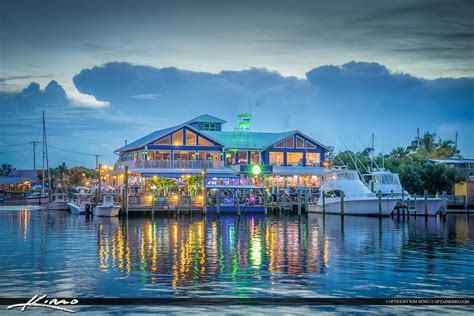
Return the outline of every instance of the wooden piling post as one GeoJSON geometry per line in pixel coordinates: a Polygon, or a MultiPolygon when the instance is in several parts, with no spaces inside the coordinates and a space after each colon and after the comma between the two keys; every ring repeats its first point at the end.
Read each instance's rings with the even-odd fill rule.
{"type": "Polygon", "coordinates": [[[202,171],[202,184],[203,202],[203,214],[205,215],[207,212],[207,179],[206,181],[207,173],[206,169],[205,167],[202,171]]]}
{"type": "Polygon", "coordinates": [[[301,215],[302,203],[301,189],[298,186],[297,191],[297,207],[298,215],[301,215]]]}
{"type": "Polygon", "coordinates": [[[124,203],[124,210],[126,215],[128,216],[129,210],[129,193],[128,174],[128,166],[125,166],[124,171],[125,173],[124,178],[125,190],[123,199],[124,203]]]}
{"type": "Polygon", "coordinates": [[[152,214],[152,218],[154,218],[154,212],[155,204],[154,206],[155,202],[155,197],[154,193],[152,193],[152,197],[151,201],[152,205],[150,206],[152,206],[151,210],[152,214]]]}
{"type": "Polygon", "coordinates": [[[262,200],[264,207],[264,213],[266,216],[268,212],[267,203],[268,192],[264,189],[262,189],[262,194],[263,202],[262,200]]]}
{"type": "Polygon", "coordinates": [[[178,193],[176,201],[176,203],[177,214],[179,217],[180,213],[180,196],[178,193]]]}
{"type": "Polygon", "coordinates": [[[448,192],[444,191],[442,193],[443,204],[442,205],[442,213],[443,215],[447,213],[447,202],[446,193],[448,192]]]}
{"type": "Polygon", "coordinates": [[[236,206],[237,211],[237,215],[240,217],[241,216],[240,203],[240,196],[238,188],[235,192],[236,206]]]}
{"type": "Polygon", "coordinates": [[[95,201],[96,205],[99,204],[99,196],[101,189],[101,178],[102,164],[99,164],[98,167],[98,187],[95,193],[95,201]]]}
{"type": "Polygon", "coordinates": [[[217,214],[220,214],[221,208],[221,189],[219,189],[217,190],[216,201],[216,208],[217,214]]]}
{"type": "Polygon", "coordinates": [[[417,212],[417,206],[416,193],[413,198],[414,198],[414,215],[416,218],[417,212]]]}
{"type": "Polygon", "coordinates": [[[321,191],[322,205],[322,212],[324,216],[325,214],[326,209],[325,200],[325,192],[323,191],[321,191]]]}
{"type": "Polygon", "coordinates": [[[383,216],[382,215],[382,194],[381,190],[378,190],[377,194],[378,200],[378,205],[379,217],[383,216]]]}
{"type": "Polygon", "coordinates": [[[310,192],[309,187],[305,193],[304,203],[305,205],[305,212],[308,213],[309,207],[309,190],[310,192]]]}
{"type": "Polygon", "coordinates": [[[344,216],[344,195],[345,195],[343,191],[341,191],[341,200],[340,204],[341,204],[340,208],[341,212],[341,216],[344,216]]]}
{"type": "Polygon", "coordinates": [[[427,198],[428,192],[427,190],[424,190],[424,208],[425,216],[428,216],[428,202],[427,198]]]}

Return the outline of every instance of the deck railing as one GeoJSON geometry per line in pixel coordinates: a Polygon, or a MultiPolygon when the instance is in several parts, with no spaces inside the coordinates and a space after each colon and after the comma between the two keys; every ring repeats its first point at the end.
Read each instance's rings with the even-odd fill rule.
{"type": "Polygon", "coordinates": [[[117,162],[116,167],[120,169],[124,168],[126,165],[130,168],[156,168],[187,169],[202,169],[206,168],[211,169],[217,169],[224,168],[224,161],[193,160],[135,160],[131,160],[129,161],[125,161],[117,162]]]}

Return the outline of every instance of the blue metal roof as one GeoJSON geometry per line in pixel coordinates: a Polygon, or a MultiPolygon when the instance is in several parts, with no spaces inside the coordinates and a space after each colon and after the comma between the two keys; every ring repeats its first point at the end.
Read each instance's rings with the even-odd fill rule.
{"type": "Polygon", "coordinates": [[[207,114],[203,114],[186,122],[185,124],[190,124],[198,122],[199,123],[226,123],[226,121],[211,115],[207,114]]]}
{"type": "Polygon", "coordinates": [[[18,177],[0,176],[0,185],[7,185],[18,184],[26,181],[30,181],[30,180],[25,178],[19,177],[18,177]]]}
{"type": "Polygon", "coordinates": [[[153,132],[131,143],[116,150],[116,152],[121,152],[130,150],[140,148],[148,144],[157,140],[162,137],[176,130],[183,126],[181,125],[177,125],[179,126],[175,126],[153,132]]]}
{"type": "Polygon", "coordinates": [[[217,140],[225,145],[226,148],[239,149],[239,148],[252,149],[263,149],[270,146],[279,141],[283,140],[289,136],[293,135],[297,131],[293,131],[278,133],[250,132],[242,132],[220,131],[203,131],[201,132],[212,138],[217,140]]]}

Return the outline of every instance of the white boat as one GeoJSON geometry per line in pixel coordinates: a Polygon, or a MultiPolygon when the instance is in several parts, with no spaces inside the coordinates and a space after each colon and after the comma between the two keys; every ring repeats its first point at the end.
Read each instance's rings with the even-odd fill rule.
{"type": "Polygon", "coordinates": [[[362,183],[357,172],[353,170],[335,170],[332,172],[323,176],[323,183],[320,190],[324,196],[324,200],[322,196],[318,199],[317,205],[311,205],[307,208],[309,212],[323,212],[323,199],[324,201],[324,211],[328,214],[341,214],[341,195],[344,194],[344,202],[343,209],[344,215],[385,216],[389,216],[392,212],[400,199],[388,197],[382,198],[381,200],[362,183]]]}
{"type": "Polygon", "coordinates": [[[109,217],[113,217],[118,216],[120,208],[120,205],[116,204],[114,204],[114,199],[112,194],[104,194],[102,203],[94,207],[94,213],[96,216],[109,217]]]}
{"type": "MultiPolygon", "coordinates": [[[[380,190],[383,197],[387,197],[398,198],[402,204],[407,204],[409,201],[410,209],[409,215],[425,215],[425,201],[423,197],[416,199],[412,196],[402,187],[398,174],[396,174],[384,169],[378,169],[368,174],[364,175],[364,178],[368,187],[374,192],[378,192],[380,190]]],[[[427,216],[435,216],[440,212],[443,201],[443,198],[427,198],[426,205],[427,216]]]]}
{"type": "Polygon", "coordinates": [[[45,204],[44,208],[48,210],[60,210],[60,211],[69,209],[68,208],[68,204],[67,195],[64,193],[57,193],[52,195],[52,201],[45,204]]]}
{"type": "Polygon", "coordinates": [[[89,194],[76,194],[75,197],[74,201],[67,203],[67,205],[73,215],[83,215],[87,213],[88,212],[92,212],[92,206],[91,197],[93,197],[89,194]]]}

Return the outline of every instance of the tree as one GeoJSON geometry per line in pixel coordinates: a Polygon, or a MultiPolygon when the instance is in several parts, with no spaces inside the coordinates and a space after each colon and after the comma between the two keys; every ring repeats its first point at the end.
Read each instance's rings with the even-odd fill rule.
{"type": "Polygon", "coordinates": [[[199,175],[194,175],[196,176],[192,176],[186,179],[185,188],[189,193],[192,196],[194,196],[202,182],[202,177],[199,175]]]}
{"type": "Polygon", "coordinates": [[[2,164],[1,167],[0,171],[0,175],[5,176],[9,176],[11,172],[13,169],[12,165],[10,164],[2,164]]]}

